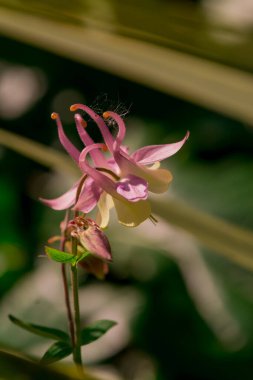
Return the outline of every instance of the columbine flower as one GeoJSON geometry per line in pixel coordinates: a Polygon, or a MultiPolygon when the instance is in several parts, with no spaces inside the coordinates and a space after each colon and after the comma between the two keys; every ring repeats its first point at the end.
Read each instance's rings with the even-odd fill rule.
{"type": "Polygon", "coordinates": [[[63,210],[74,206],[74,210],[83,212],[86,214],[98,206],[99,212],[99,225],[104,228],[109,222],[109,209],[114,206],[117,213],[119,222],[128,226],[136,226],[148,218],[152,219],[150,206],[148,200],[148,191],[156,193],[164,193],[172,180],[172,174],[167,170],[159,168],[160,161],[173,155],[180,149],[188,138],[189,131],[183,140],[173,144],[155,145],[144,147],[129,155],[128,150],[122,144],[126,131],[124,123],[120,116],[113,112],[108,111],[103,114],[104,119],[87,106],[79,104],[70,106],[71,112],[81,108],[95,121],[101,132],[108,150],[112,153],[112,158],[106,159],[101,150],[105,148],[105,144],[95,144],[85,129],[87,124],[79,114],[75,114],[76,127],[80,137],[86,148],[81,152],[71,143],[65,134],[58,114],[53,113],[51,118],[56,119],[59,138],[62,144],[71,157],[76,161],[83,174],[70,190],[58,198],[51,200],[41,199],[45,204],[57,210],[63,210]],[[105,122],[107,118],[115,119],[119,128],[116,138],[112,136],[105,122]],[[93,162],[93,167],[89,164],[86,158],[89,153],[93,162]]]}
{"type": "Polygon", "coordinates": [[[92,210],[98,204],[99,212],[99,223],[101,227],[105,227],[108,223],[109,217],[109,209],[114,205],[118,215],[119,222],[129,226],[136,226],[148,218],[151,213],[150,204],[146,201],[147,195],[147,183],[142,179],[130,174],[125,177],[120,179],[117,174],[119,169],[113,158],[106,159],[100,150],[104,145],[94,143],[84,128],[86,127],[86,122],[82,119],[80,115],[75,115],[76,124],[79,135],[83,142],[87,147],[81,152],[71,143],[65,134],[58,114],[53,113],[52,118],[56,120],[59,138],[62,144],[71,157],[76,161],[83,173],[82,177],[72,186],[72,188],[60,197],[52,200],[41,199],[43,203],[54,209],[59,210],[67,209],[75,205],[74,210],[81,211],[86,214],[92,210]],[[87,163],[85,157],[89,153],[95,166],[94,169],[87,163]],[[112,195],[113,205],[110,197],[106,195],[112,195]],[[115,178],[121,180],[115,182],[115,178]]]}
{"type": "Polygon", "coordinates": [[[123,178],[129,175],[134,175],[145,180],[148,185],[148,190],[154,193],[162,193],[167,191],[169,185],[173,178],[169,170],[159,168],[161,161],[173,155],[179,151],[189,137],[189,132],[187,132],[184,138],[180,141],[172,144],[154,145],[144,147],[139,149],[130,155],[122,144],[125,136],[126,130],[125,124],[120,116],[114,112],[110,111],[104,112],[103,116],[105,119],[112,118],[117,122],[119,129],[116,138],[113,137],[108,129],[104,120],[86,105],[76,104],[69,108],[73,111],[80,109],[84,111],[95,121],[101,132],[105,142],[120,170],[119,176],[123,178]],[[153,165],[151,167],[147,165],[153,165]]]}

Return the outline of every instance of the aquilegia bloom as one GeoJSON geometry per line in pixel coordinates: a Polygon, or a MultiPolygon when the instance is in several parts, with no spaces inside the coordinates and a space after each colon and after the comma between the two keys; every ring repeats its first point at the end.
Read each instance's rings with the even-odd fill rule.
{"type": "Polygon", "coordinates": [[[86,147],[80,152],[69,140],[65,134],[58,114],[52,114],[52,118],[56,120],[59,138],[62,144],[71,157],[75,160],[82,172],[81,178],[73,185],[71,189],[60,197],[52,200],[41,200],[46,204],[54,209],[61,210],[73,207],[76,211],[80,211],[86,214],[98,206],[99,212],[99,225],[105,228],[109,219],[109,209],[114,206],[117,213],[119,222],[128,226],[136,226],[151,216],[151,211],[148,199],[148,191],[156,193],[164,193],[172,180],[172,174],[167,170],[159,168],[160,161],[175,154],[183,145],[189,136],[188,132],[183,140],[173,144],[155,145],[144,147],[129,155],[126,148],[122,145],[126,130],[125,125],[120,116],[113,112],[108,111],[103,114],[104,119],[87,106],[75,103],[70,109],[74,111],[81,109],[87,113],[96,123],[102,134],[105,144],[95,144],[85,129],[87,125],[79,114],[75,114],[75,121],[80,138],[86,147]],[[119,128],[116,138],[112,136],[105,122],[105,118],[113,118],[117,123],[119,128]],[[103,153],[106,149],[110,151],[112,157],[106,158],[103,153]],[[88,153],[92,161],[92,166],[87,159],[88,153]]]}
{"type": "Polygon", "coordinates": [[[172,180],[172,175],[169,170],[159,168],[161,161],[173,155],[179,151],[189,136],[189,132],[187,132],[183,140],[172,144],[155,145],[143,147],[130,155],[125,151],[127,150],[121,145],[125,136],[126,130],[125,124],[120,116],[114,112],[110,111],[104,112],[103,116],[105,119],[112,118],[117,122],[119,128],[118,133],[115,139],[111,134],[104,120],[86,105],[76,104],[71,106],[71,110],[83,109],[96,123],[101,132],[105,142],[120,170],[119,176],[123,178],[128,175],[131,174],[146,180],[148,186],[148,190],[155,193],[162,193],[167,191],[169,185],[172,180]],[[146,166],[154,164],[151,168],[146,166]]]}

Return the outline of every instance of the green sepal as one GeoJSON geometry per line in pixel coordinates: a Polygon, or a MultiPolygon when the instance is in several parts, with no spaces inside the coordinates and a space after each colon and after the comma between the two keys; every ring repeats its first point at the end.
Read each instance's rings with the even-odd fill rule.
{"type": "Polygon", "coordinates": [[[45,353],[40,362],[47,365],[60,360],[68,356],[72,353],[72,347],[70,343],[65,342],[61,341],[56,341],[58,342],[53,343],[45,353]]]}
{"type": "Polygon", "coordinates": [[[81,332],[81,345],[87,345],[98,339],[106,333],[106,332],[117,324],[117,322],[110,320],[98,320],[92,324],[85,327],[81,332]]]}
{"type": "Polygon", "coordinates": [[[76,256],[70,253],[64,252],[57,249],[51,247],[45,246],[45,251],[47,255],[51,260],[62,263],[68,263],[72,264],[76,260],[76,256]]]}
{"type": "Polygon", "coordinates": [[[71,342],[67,333],[61,330],[54,328],[39,325],[25,322],[18,319],[12,315],[9,315],[9,319],[15,324],[20,327],[34,334],[50,339],[54,340],[58,340],[66,342],[71,342]]]}

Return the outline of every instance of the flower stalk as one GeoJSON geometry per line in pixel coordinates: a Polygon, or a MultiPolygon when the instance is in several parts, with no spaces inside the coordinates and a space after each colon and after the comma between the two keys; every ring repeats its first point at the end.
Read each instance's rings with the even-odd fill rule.
{"type": "MultiPolygon", "coordinates": [[[[63,285],[65,302],[67,313],[68,324],[71,341],[73,347],[74,347],[75,341],[75,337],[74,322],[72,313],[70,300],[67,277],[66,264],[62,263],[61,265],[61,269],[63,285]]],[[[61,251],[65,251],[65,244],[66,242],[65,231],[68,220],[69,215],[69,211],[67,211],[63,223],[64,226],[62,227],[60,249],[61,251]]]]}
{"type": "Polygon", "coordinates": [[[66,264],[61,264],[61,268],[63,284],[64,289],[65,305],[66,305],[68,322],[70,337],[71,337],[71,341],[73,348],[75,345],[75,335],[74,322],[72,314],[70,301],[68,285],[67,278],[66,268],[66,264]]]}
{"type": "MultiPolygon", "coordinates": [[[[79,366],[82,366],[81,349],[81,335],[80,314],[79,300],[78,289],[78,281],[77,268],[77,264],[72,264],[71,267],[72,292],[73,296],[74,313],[75,331],[75,335],[73,351],[73,359],[75,363],[79,366]]],[[[77,239],[73,237],[72,238],[72,254],[76,256],[77,254],[77,239]]]]}

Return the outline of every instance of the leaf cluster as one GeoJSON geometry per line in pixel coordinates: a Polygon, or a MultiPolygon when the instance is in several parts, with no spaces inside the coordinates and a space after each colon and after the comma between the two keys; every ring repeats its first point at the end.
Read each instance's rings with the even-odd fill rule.
{"type": "MultiPolygon", "coordinates": [[[[31,323],[25,322],[19,319],[12,315],[9,315],[9,319],[16,325],[36,335],[44,337],[55,341],[48,349],[43,356],[41,360],[42,364],[50,364],[54,362],[58,361],[70,355],[73,351],[73,349],[69,335],[65,332],[59,329],[54,328],[35,324],[31,323]]],[[[99,320],[89,325],[88,325],[81,330],[81,346],[87,345],[95,341],[101,337],[114,326],[117,324],[115,321],[109,320],[99,320]]]]}

